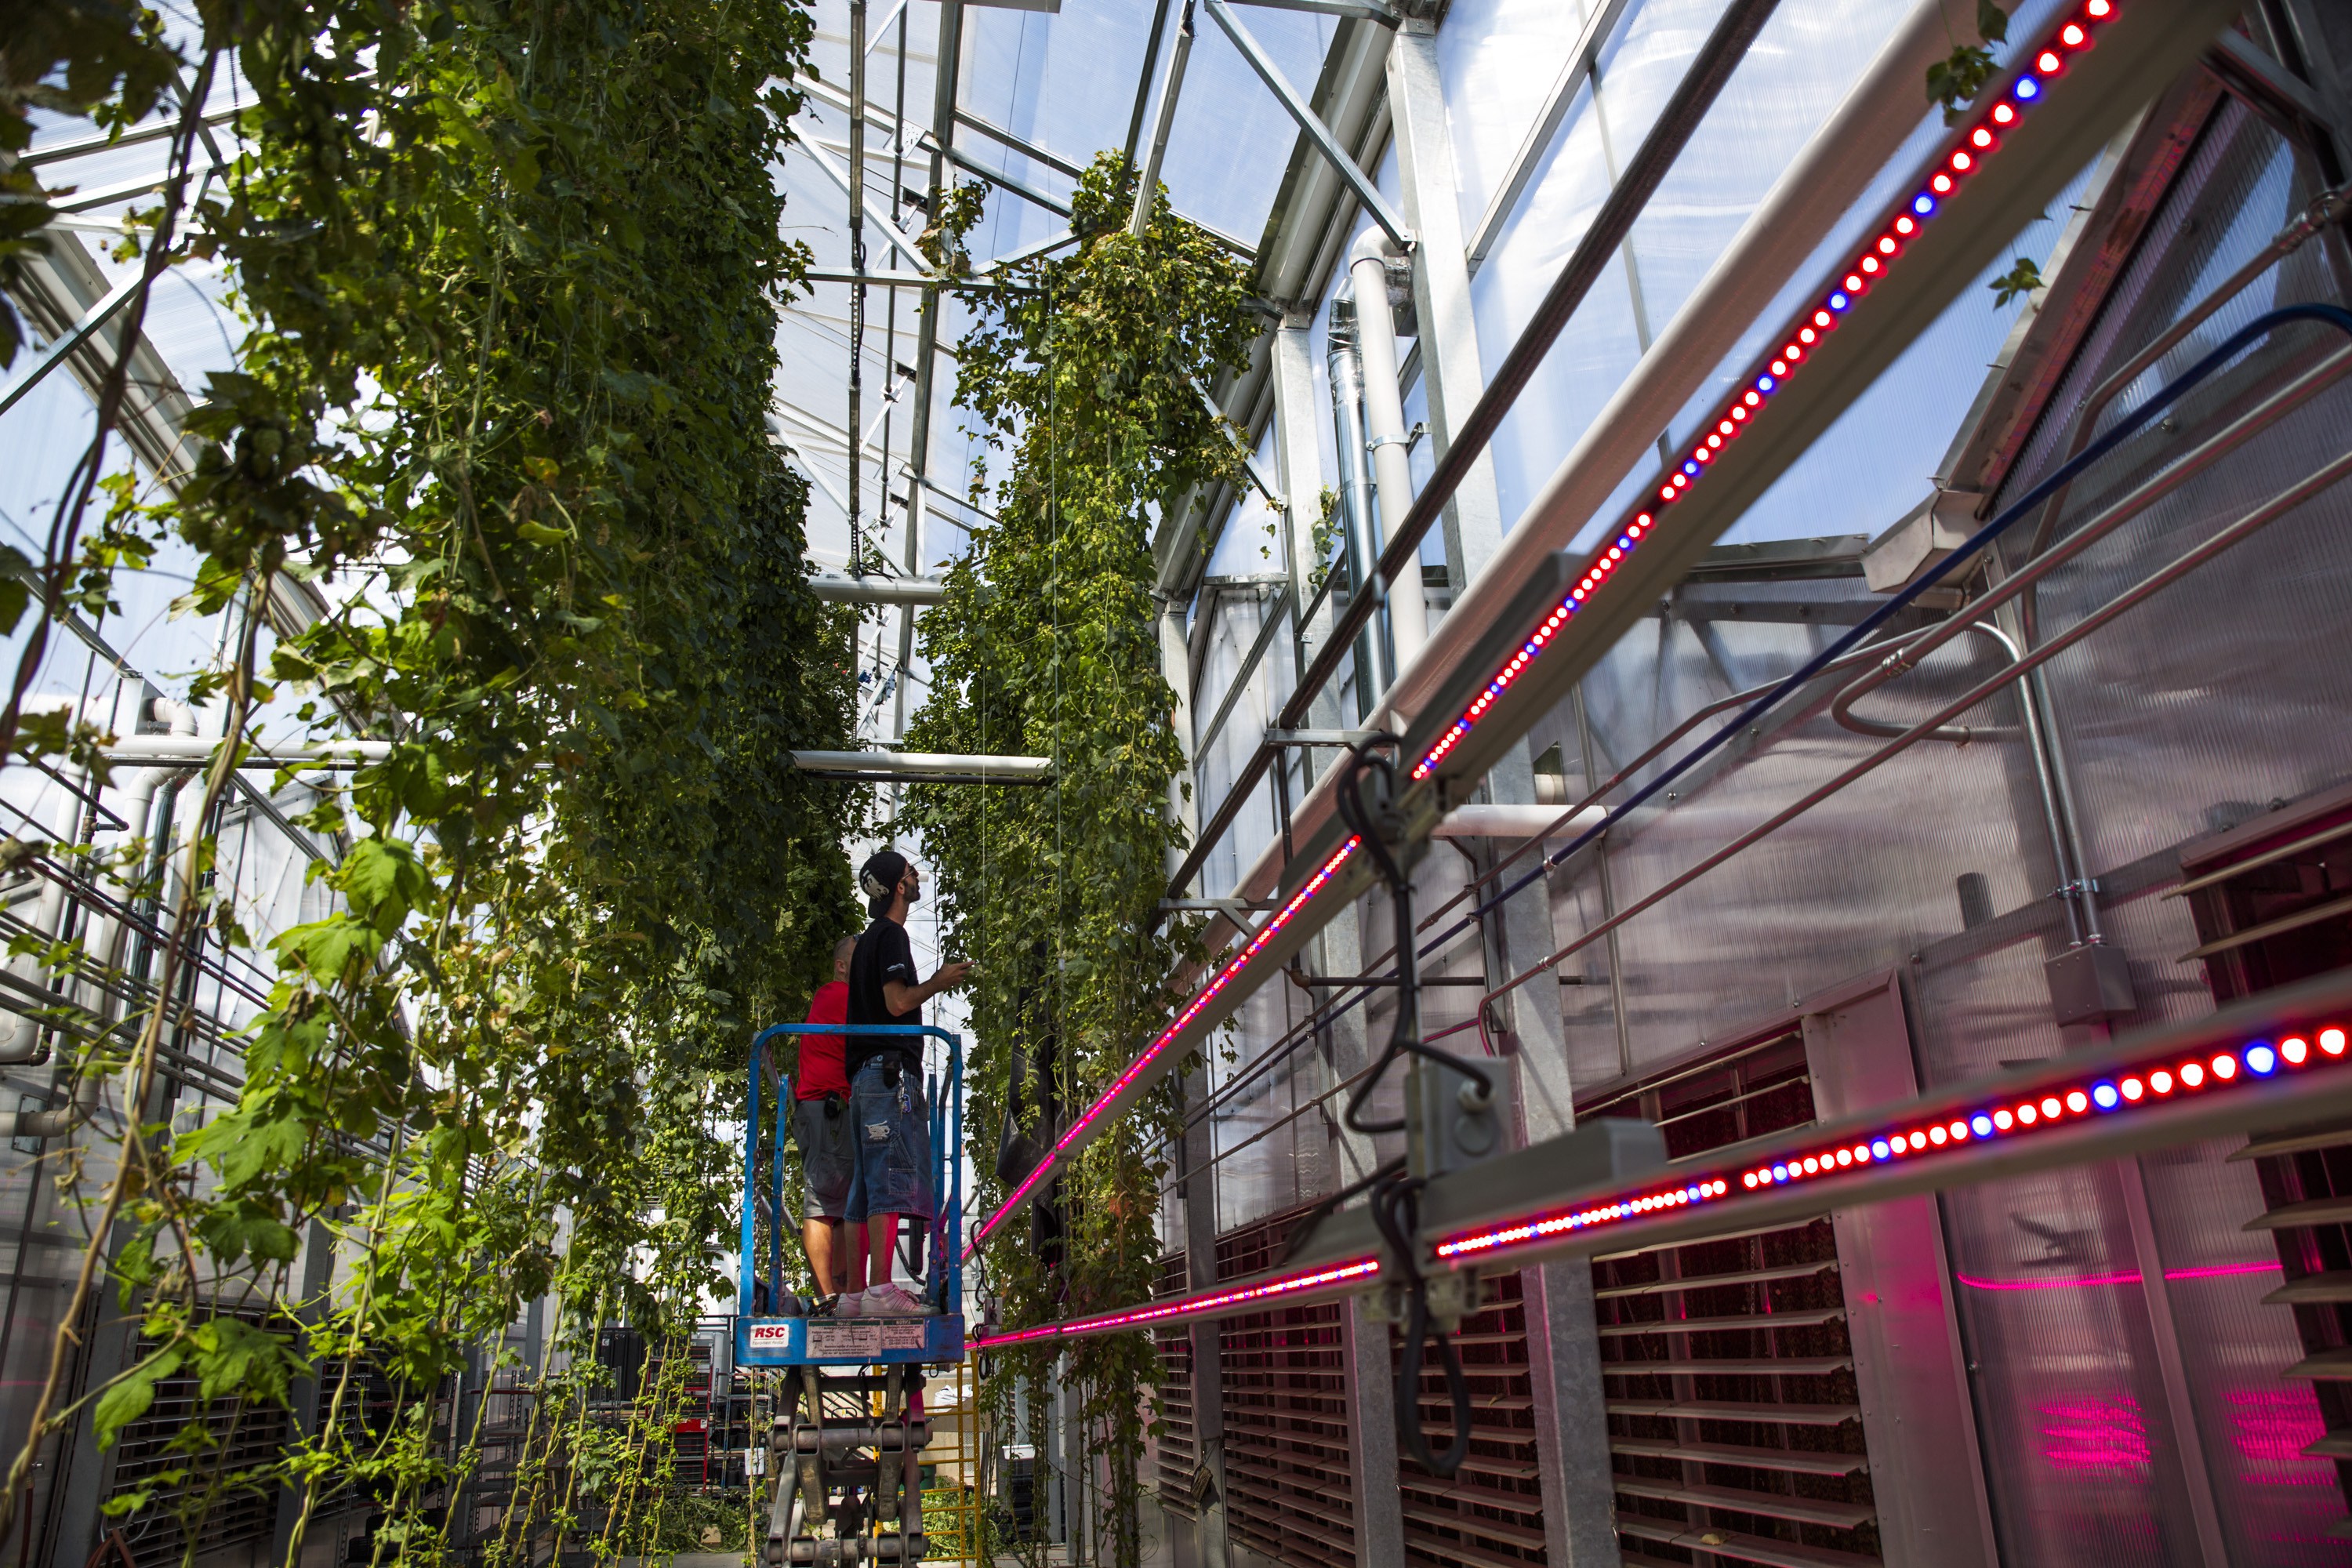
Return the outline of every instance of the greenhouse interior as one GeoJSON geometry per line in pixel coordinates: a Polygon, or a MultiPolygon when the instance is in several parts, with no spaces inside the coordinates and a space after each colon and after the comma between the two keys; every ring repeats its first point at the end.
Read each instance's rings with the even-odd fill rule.
{"type": "Polygon", "coordinates": [[[0,23],[0,1568],[2313,1568],[2352,1562],[2352,5],[2286,0],[6,0],[0,23]]]}

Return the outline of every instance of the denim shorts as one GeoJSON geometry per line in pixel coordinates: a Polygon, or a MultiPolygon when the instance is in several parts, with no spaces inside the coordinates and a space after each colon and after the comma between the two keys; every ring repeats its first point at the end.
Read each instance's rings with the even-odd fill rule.
{"type": "Polygon", "coordinates": [[[932,1215],[932,1170],[934,1160],[929,1110],[919,1068],[901,1063],[897,1067],[897,1086],[887,1083],[885,1058],[876,1058],[863,1067],[853,1079],[849,1113],[856,1151],[856,1179],[845,1211],[847,1220],[860,1222],[873,1214],[899,1214],[929,1220],[932,1215]]]}
{"type": "Polygon", "coordinates": [[[802,1151],[806,1219],[840,1219],[845,1216],[856,1177],[856,1147],[852,1138],[853,1119],[847,1101],[819,1099],[795,1101],[795,1136],[802,1151]]]}

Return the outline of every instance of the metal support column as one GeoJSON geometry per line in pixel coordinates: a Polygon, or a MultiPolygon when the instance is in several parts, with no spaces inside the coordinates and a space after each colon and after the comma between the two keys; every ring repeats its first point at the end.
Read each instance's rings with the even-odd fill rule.
{"type": "MultiPolygon", "coordinates": [[[[1204,1506],[1199,1515],[1201,1562],[1215,1563],[1223,1544],[1208,1537],[1222,1529],[1222,1504],[1227,1494],[1223,1423],[1221,1322],[1199,1321],[1189,1330],[1196,1464],[1206,1468],[1220,1510],[1213,1520],[1204,1506]]],[[[1218,1280],[1217,1239],[1219,1229],[1213,1126],[1209,1117],[1187,1126],[1182,1142],[1184,1226],[1188,1288],[1196,1291],[1213,1289],[1218,1280]]],[[[1211,1092],[1207,1072],[1202,1069],[1186,1080],[1184,1100],[1189,1108],[1204,1102],[1211,1092]]]]}
{"type": "MultiPolygon", "coordinates": [[[[1183,753],[1183,768],[1170,783],[1169,812],[1171,819],[1182,823],[1188,841],[1198,829],[1197,801],[1199,792],[1190,659],[1184,604],[1171,601],[1163,604],[1159,620],[1161,670],[1173,696],[1171,720],[1183,753]]],[[[1171,845],[1167,854],[1166,873],[1172,876],[1184,858],[1184,849],[1171,845]]]]}
{"type": "MultiPolygon", "coordinates": [[[[1387,59],[1386,75],[1405,217],[1422,241],[1413,248],[1412,283],[1433,450],[1441,460],[1485,386],[1456,193],[1455,167],[1432,23],[1411,20],[1401,26],[1387,59]]],[[[1491,459],[1482,456],[1446,504],[1443,527],[1452,589],[1457,595],[1484,566],[1499,542],[1503,527],[1491,459]]]]}
{"type": "MultiPolygon", "coordinates": [[[[1288,542],[1294,614],[1302,616],[1315,595],[1310,584],[1319,565],[1313,537],[1320,517],[1324,487],[1318,432],[1324,416],[1314,384],[1310,314],[1286,312],[1273,338],[1271,353],[1278,472],[1288,504],[1288,542]]],[[[1294,681],[1330,631],[1335,616],[1328,596],[1310,620],[1298,620],[1294,626],[1294,681]]],[[[1337,692],[1328,685],[1315,700],[1309,721],[1314,728],[1341,728],[1337,692]]],[[[1292,748],[1276,765],[1299,768],[1297,799],[1313,784],[1313,751],[1292,748]]]]}
{"type": "MultiPolygon", "coordinates": [[[[1344,1299],[1341,1320],[1343,1362],[1353,1423],[1350,1448],[1356,1556],[1359,1568],[1402,1568],[1405,1561],[1401,1488],[1398,1474],[1397,1415],[1390,1326],[1371,1318],[1372,1298],[1356,1293],[1344,1299]]],[[[1328,1027],[1323,1044],[1332,1082],[1342,1082],[1370,1066],[1371,1052],[1361,1006],[1351,1009],[1328,1027]]],[[[1362,974],[1360,906],[1351,906],[1334,917],[1318,936],[1322,973],[1362,974]]],[[[1347,1131],[1343,1120],[1344,1095],[1328,1101],[1335,1126],[1339,1184],[1360,1182],[1379,1163],[1371,1139],[1347,1131]]]]}
{"type": "MultiPolygon", "coordinates": [[[[1431,434],[1442,459],[1458,420],[1475,405],[1484,385],[1455,192],[1454,166],[1432,24],[1411,20],[1400,28],[1386,67],[1406,220],[1421,237],[1412,273],[1431,434]]],[[[1613,1489],[1589,1265],[1577,1261],[1530,1268],[1522,1276],[1547,1550],[1552,1568],[1591,1568],[1619,1562],[1612,1522],[1613,1489]]],[[[1515,989],[1501,1022],[1516,1055],[1519,1135],[1529,1143],[1568,1131],[1575,1121],[1558,988],[1549,984],[1515,989]]],[[[1444,527],[1449,577],[1457,593],[1482,570],[1502,543],[1500,509],[1490,462],[1483,459],[1448,502],[1444,527]]],[[[1554,950],[1548,884],[1539,881],[1482,920],[1488,975],[1502,975],[1554,950]]],[[[1523,741],[1491,770],[1486,786],[1496,804],[1534,804],[1533,759],[1523,741]]]]}

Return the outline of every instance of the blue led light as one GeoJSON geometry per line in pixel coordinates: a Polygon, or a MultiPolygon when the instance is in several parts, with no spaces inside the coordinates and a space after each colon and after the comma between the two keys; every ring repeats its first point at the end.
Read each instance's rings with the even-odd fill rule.
{"type": "Polygon", "coordinates": [[[1912,205],[1914,212],[1923,216],[1932,214],[1936,204],[1930,195],[1923,194],[1916,197],[1912,205]]]}
{"type": "Polygon", "coordinates": [[[2015,88],[2015,96],[2021,101],[2031,100],[2039,95],[2040,89],[2037,83],[2030,78],[2019,79],[2015,88]]]}
{"type": "Polygon", "coordinates": [[[1785,1182],[1790,1174],[1787,1165],[1777,1165],[1773,1167],[1772,1177],[1777,1182],[1785,1182]]]}
{"type": "Polygon", "coordinates": [[[1618,549],[1630,551],[1633,547],[1632,539],[1628,536],[1622,536],[1617,542],[1618,549]]]}
{"type": "Polygon", "coordinates": [[[1976,1136],[1984,1137],[1990,1136],[1994,1131],[1993,1122],[1988,1115],[1979,1113],[1971,1119],[1969,1125],[1976,1136]]]}
{"type": "Polygon", "coordinates": [[[1684,473],[1695,476],[1699,472],[1699,465],[1694,460],[1686,460],[1683,466],[1684,473]]]}
{"type": "Polygon", "coordinates": [[[1891,1152],[1888,1142],[1883,1139],[1873,1141],[1871,1147],[1874,1157],[1883,1159],[1890,1157],[1891,1152]]]}
{"type": "Polygon", "coordinates": [[[2102,1082],[2095,1085],[2091,1091],[2091,1099],[2100,1110],[2111,1110],[2120,1102],[2120,1093],[2113,1083],[2102,1082]]]}
{"type": "Polygon", "coordinates": [[[1760,392],[1768,394],[1773,390],[1776,384],[1774,378],[1769,374],[1759,375],[1756,384],[1757,389],[1760,392]]]}
{"type": "Polygon", "coordinates": [[[2250,1045],[2242,1055],[2247,1068],[2258,1075],[2266,1075],[2274,1070],[2278,1059],[2275,1051],[2268,1043],[2259,1041],[2250,1045]]]}
{"type": "Polygon", "coordinates": [[[1839,291],[1830,294],[1827,303],[1831,309],[1841,311],[1848,308],[1850,301],[1845,293],[1839,291]]]}

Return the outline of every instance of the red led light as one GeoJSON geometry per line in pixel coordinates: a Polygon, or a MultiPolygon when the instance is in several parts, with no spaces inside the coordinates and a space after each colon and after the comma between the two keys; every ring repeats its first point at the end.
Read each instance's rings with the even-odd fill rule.
{"type": "Polygon", "coordinates": [[[1970,144],[1980,150],[1990,148],[1993,145],[1994,138],[1990,130],[1980,127],[1972,132],[1969,138],[1970,144]]]}
{"type": "Polygon", "coordinates": [[[2061,64],[2060,57],[2053,51],[2044,49],[2036,57],[2035,68],[2042,76],[2054,74],[2060,69],[2061,64]]]}
{"type": "Polygon", "coordinates": [[[2347,1035],[2345,1030],[2339,1027],[2331,1026],[2321,1030],[2317,1037],[2317,1042],[2322,1051],[2332,1057],[2343,1055],[2347,1048],[2347,1035]]]}
{"type": "Polygon", "coordinates": [[[2102,19],[2109,16],[2112,10],[2111,0],[2090,0],[2085,8],[2087,15],[2095,19],[2102,19]]]}
{"type": "Polygon", "coordinates": [[[2069,47],[2082,47],[2087,40],[2087,35],[2083,27],[2078,24],[2069,23],[2062,28],[2060,35],[2061,41],[2069,47]]]}
{"type": "Polygon", "coordinates": [[[1157,1322],[1228,1310],[1242,1304],[1298,1293],[1304,1290],[1368,1279],[1378,1274],[1381,1262],[1375,1258],[1365,1258],[1245,1286],[984,1337],[974,1337],[971,1342],[977,1349],[1048,1339],[1143,1327],[1157,1322]]]}
{"type": "Polygon", "coordinates": [[[2065,1099],[2066,1109],[2073,1113],[2081,1114],[2087,1110],[2089,1103],[2088,1096],[2079,1089],[2069,1092],[2065,1099]]]}
{"type": "Polygon", "coordinates": [[[1997,105],[1992,111],[1991,118],[1997,123],[2004,126],[2012,122],[2017,117],[2016,109],[2007,101],[1997,105]]]}
{"type": "MultiPolygon", "coordinates": [[[[1866,274],[1876,274],[1880,269],[1880,262],[1875,256],[1863,258],[1859,264],[1861,270],[1866,274]]],[[[1858,291],[1860,281],[1854,280],[1853,285],[1858,291]]]]}
{"type": "Polygon", "coordinates": [[[2310,1047],[2305,1040],[2298,1037],[2290,1037],[2281,1041],[2278,1048],[2280,1056],[2291,1066],[2302,1066],[2308,1058],[2310,1047]]]}
{"type": "Polygon", "coordinates": [[[2205,1077],[2204,1068],[2198,1063],[2190,1062],[2182,1065],[2179,1073],[2179,1082],[2192,1090],[2201,1087],[2205,1077]]]}
{"type": "Polygon", "coordinates": [[[2137,1077],[2126,1077],[2119,1086],[2123,1098],[2126,1100],[2136,1102],[2142,1099],[2146,1091],[2146,1087],[2137,1077]]]}
{"type": "Polygon", "coordinates": [[[1938,194],[1948,194],[1953,187],[1953,183],[1948,174],[1938,173],[1930,181],[1931,187],[1938,194]]]}
{"type": "Polygon", "coordinates": [[[2149,1086],[2160,1096],[2169,1094],[2175,1086],[2172,1075],[2168,1072],[2162,1069],[2158,1069],[2149,1074],[2149,1086]]]}
{"type": "Polygon", "coordinates": [[[2015,1122],[2015,1117],[2009,1110],[2001,1109],[1994,1111],[1991,1118],[1997,1129],[2006,1132],[2015,1122]]]}
{"type": "Polygon", "coordinates": [[[2019,1105],[2015,1113],[2018,1121],[2023,1125],[2032,1126],[2039,1120],[2040,1114],[2035,1106],[2031,1103],[2019,1105]]]}
{"type": "MultiPolygon", "coordinates": [[[[1844,287],[1849,293],[1859,293],[1863,291],[1864,285],[1862,278],[1853,274],[1849,274],[1843,281],[1844,287]]],[[[1874,271],[1874,264],[1871,268],[1874,271]]]]}
{"type": "MultiPolygon", "coordinates": [[[[1168,1047],[1232,982],[1332,879],[1360,845],[1361,839],[1351,835],[1173,1020],[1070,1127],[1001,1206],[975,1231],[967,1246],[965,1258],[972,1257],[981,1244],[1055,1167],[1061,1156],[1084,1137],[1118,1096],[1134,1084],[1168,1047]]],[[[1450,748],[1462,731],[1458,730],[1441,743],[1440,752],[1450,748]]]]}
{"type": "Polygon", "coordinates": [[[1951,168],[1957,172],[1967,172],[1972,165],[1973,160],[1965,150],[1955,150],[1950,155],[1948,162],[1951,168]]]}
{"type": "Polygon", "coordinates": [[[2234,1078],[2238,1069],[2238,1062],[2232,1055],[2218,1055],[2211,1059],[2210,1069],[2214,1077],[2225,1081],[2234,1078]]]}

